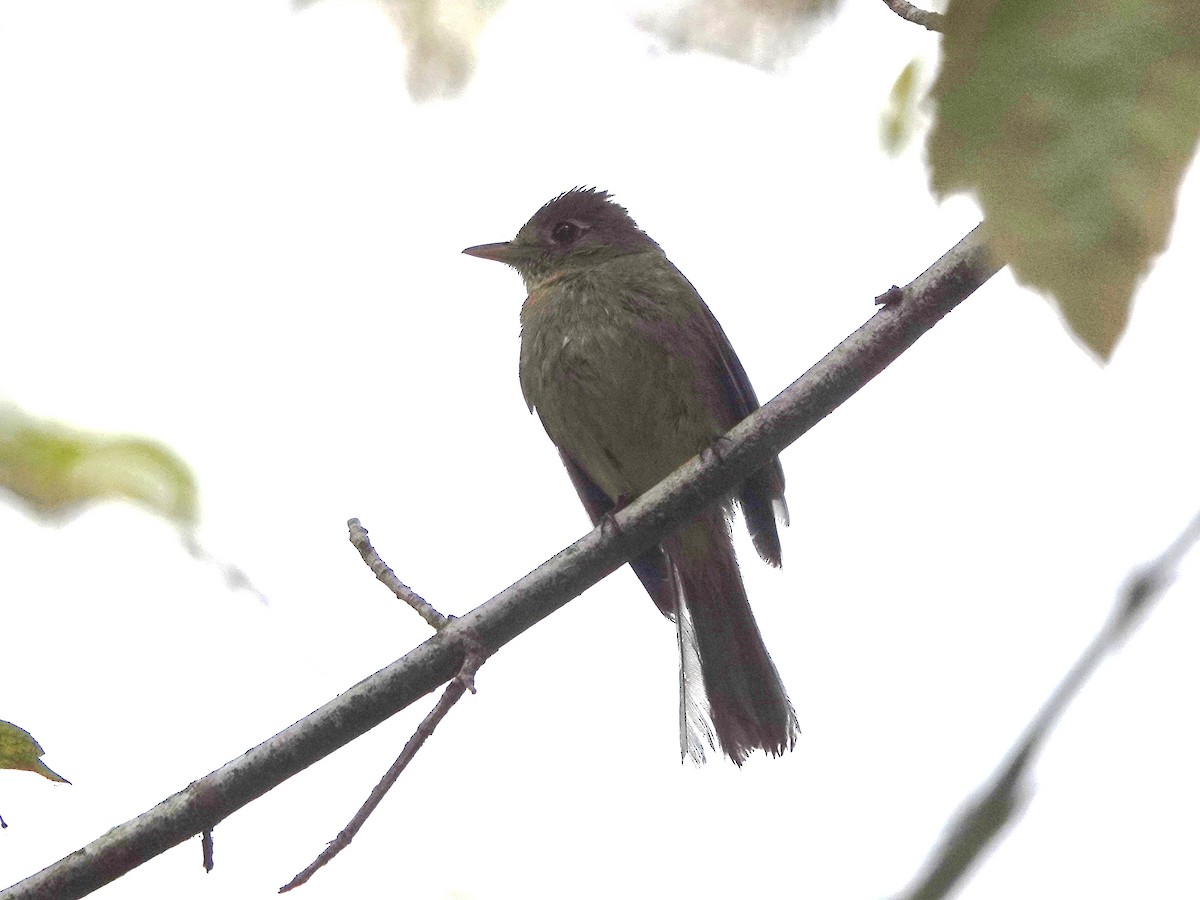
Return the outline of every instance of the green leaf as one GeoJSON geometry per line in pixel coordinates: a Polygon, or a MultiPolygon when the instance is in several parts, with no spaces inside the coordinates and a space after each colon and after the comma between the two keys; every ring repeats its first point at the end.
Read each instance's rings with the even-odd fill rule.
{"type": "Polygon", "coordinates": [[[907,63],[897,77],[889,94],[887,105],[881,114],[880,123],[881,143],[885,152],[890,156],[898,156],[911,141],[921,121],[918,109],[921,69],[919,60],[914,58],[907,63]]]}
{"type": "Polygon", "coordinates": [[[50,780],[65,783],[71,783],[41,762],[40,757],[45,753],[36,740],[27,732],[15,725],[6,721],[0,720],[0,769],[17,769],[31,771],[41,775],[50,780]]]}
{"type": "Polygon", "coordinates": [[[0,485],[13,493],[36,515],[47,520],[57,520],[74,513],[88,502],[117,498],[134,501],[183,526],[195,525],[198,513],[197,492],[194,477],[186,464],[162,444],[144,438],[90,433],[34,419],[12,406],[0,404],[0,485]]]}
{"type": "Polygon", "coordinates": [[[1051,294],[1075,335],[1100,358],[1108,359],[1127,322],[1133,291],[1153,259],[1164,248],[1174,216],[1177,189],[1200,138],[1200,9],[1190,0],[954,0],[945,19],[943,66],[934,88],[938,119],[927,143],[935,192],[973,191],[985,211],[994,244],[1021,282],[1051,294]]]}

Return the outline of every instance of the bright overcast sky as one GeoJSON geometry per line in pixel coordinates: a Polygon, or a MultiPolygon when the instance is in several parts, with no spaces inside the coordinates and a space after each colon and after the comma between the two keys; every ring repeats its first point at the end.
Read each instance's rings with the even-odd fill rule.
{"type": "MultiPolygon", "coordinates": [[[[855,0],[782,75],[660,49],[615,6],[512,1],[483,33],[476,76],[461,99],[415,106],[403,88],[404,54],[385,15],[367,0],[326,0],[295,16],[284,1],[2,3],[0,7],[0,292],[5,304],[0,394],[34,416],[161,439],[192,464],[200,484],[205,548],[245,570],[270,602],[227,589],[217,568],[187,556],[170,525],[125,505],[99,506],[57,529],[0,506],[4,598],[0,716],[32,731],[72,787],[0,772],[0,887],[41,869],[265,739],[425,639],[427,628],[374,581],[345,539],[345,519],[358,515],[396,572],[446,613],[470,610],[585,532],[587,519],[516,381],[520,279],[501,267],[459,255],[465,245],[509,238],[542,202],[577,183],[610,189],[705,295],[763,398],[773,396],[873,313],[872,297],[915,276],[979,221],[969,201],[932,201],[918,143],[897,161],[879,152],[878,115],[897,72],[914,56],[932,65],[937,41],[870,0],[855,0]]],[[[1000,274],[863,391],[783,454],[792,514],[779,573],[757,563],[738,526],[749,594],[804,731],[785,759],[680,766],[673,631],[624,569],[499,653],[348,851],[301,890],[304,898],[885,897],[904,887],[960,802],[987,776],[1102,622],[1129,568],[1157,554],[1200,507],[1194,254],[1174,252],[1148,278],[1113,364],[1101,368],[1071,342],[1048,303],[1000,274]]],[[[1029,812],[973,878],[968,898],[1195,896],[1199,742],[1194,729],[1198,571],[1194,561],[1136,635],[1102,668],[1045,747],[1029,812]]],[[[216,871],[203,874],[198,840],[174,849],[100,892],[101,898],[269,897],[337,834],[430,706],[426,700],[257,801],[216,828],[216,871]]],[[[1175,244],[1196,247],[1200,208],[1195,177],[1180,198],[1175,244]]]]}

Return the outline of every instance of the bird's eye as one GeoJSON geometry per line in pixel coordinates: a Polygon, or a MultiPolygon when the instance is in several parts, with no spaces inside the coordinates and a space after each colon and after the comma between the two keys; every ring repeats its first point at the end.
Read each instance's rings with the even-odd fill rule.
{"type": "Polygon", "coordinates": [[[572,222],[568,221],[564,221],[555,225],[551,233],[551,237],[555,243],[562,245],[570,244],[579,237],[580,230],[578,226],[572,222]]]}

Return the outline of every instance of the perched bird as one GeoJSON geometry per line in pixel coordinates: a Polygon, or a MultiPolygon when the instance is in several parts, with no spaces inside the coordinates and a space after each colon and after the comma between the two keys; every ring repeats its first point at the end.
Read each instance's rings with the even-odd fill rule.
{"type": "MultiPolygon", "coordinates": [[[[521,311],[520,385],[529,408],[538,414],[594,524],[664,478],[685,461],[708,448],[759,405],[746,374],[720,326],[691,283],[607,192],[577,187],[546,203],[510,241],[466,248],[465,254],[506,263],[522,275],[528,294],[521,311]]],[[[738,766],[757,748],[776,756],[793,747],[799,730],[795,714],[754,620],[729,535],[733,498],[689,520],[678,532],[630,563],[658,608],[677,625],[681,658],[681,745],[699,763],[714,731],[722,749],[738,766]]],[[[786,524],[783,472],[777,458],[741,484],[736,494],[758,554],[774,567],[781,563],[776,514],[786,524]]]]}

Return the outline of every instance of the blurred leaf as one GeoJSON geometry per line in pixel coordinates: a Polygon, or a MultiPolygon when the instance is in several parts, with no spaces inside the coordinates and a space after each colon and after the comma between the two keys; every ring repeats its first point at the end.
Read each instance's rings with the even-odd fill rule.
{"type": "Polygon", "coordinates": [[[198,512],[197,493],[194,478],[186,464],[162,444],[143,438],[89,433],[30,418],[12,405],[0,404],[0,485],[14,494],[36,515],[47,520],[58,520],[78,512],[87,502],[110,499],[124,499],[136,502],[181,525],[194,526],[198,512]]]}
{"type": "Polygon", "coordinates": [[[658,37],[671,52],[701,51],[725,57],[764,69],[776,68],[797,53],[820,19],[836,9],[839,0],[675,0],[675,2],[661,3],[639,15],[635,24],[658,37]]]}
{"type": "Polygon", "coordinates": [[[918,103],[920,99],[921,69],[919,60],[914,58],[900,71],[889,94],[887,105],[881,115],[880,127],[882,148],[890,156],[898,156],[911,141],[921,123],[921,117],[918,112],[918,103]]]}
{"type": "MultiPolygon", "coordinates": [[[[657,3],[636,18],[637,26],[655,35],[673,52],[700,50],[766,69],[776,68],[796,54],[821,17],[834,11],[840,0],[671,0],[657,3]]],[[[417,101],[457,96],[468,83],[474,71],[476,42],[486,23],[503,4],[504,0],[380,0],[406,47],[408,57],[406,78],[409,94],[417,101]]],[[[317,0],[293,0],[292,7],[299,12],[314,4],[317,0]]]]}
{"type": "MultiPolygon", "coordinates": [[[[475,64],[475,43],[485,24],[503,4],[503,0],[379,0],[391,19],[407,51],[406,83],[410,96],[417,101],[453,97],[460,93],[472,76],[475,64]]],[[[300,11],[314,4],[317,0],[293,0],[293,9],[300,11]]]]}
{"type": "Polygon", "coordinates": [[[384,5],[406,47],[407,53],[407,85],[410,95],[417,101],[457,96],[469,81],[475,67],[475,45],[484,25],[502,4],[499,0],[383,0],[384,5]]]}
{"type": "Polygon", "coordinates": [[[1051,293],[1074,334],[1096,355],[1107,360],[1126,325],[1133,289],[1168,239],[1179,183],[1200,138],[1200,18],[1194,0],[955,0],[946,13],[942,67],[934,90],[939,117],[927,143],[935,192],[973,191],[983,206],[995,246],[1022,283],[1051,293]]]}
{"type": "Polygon", "coordinates": [[[71,783],[41,762],[40,757],[45,753],[36,740],[27,732],[15,725],[6,721],[0,720],[0,769],[17,769],[31,771],[41,775],[50,780],[65,783],[71,783]]]}

